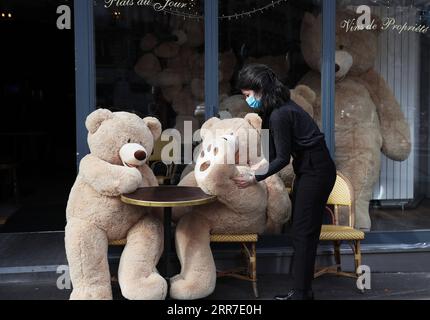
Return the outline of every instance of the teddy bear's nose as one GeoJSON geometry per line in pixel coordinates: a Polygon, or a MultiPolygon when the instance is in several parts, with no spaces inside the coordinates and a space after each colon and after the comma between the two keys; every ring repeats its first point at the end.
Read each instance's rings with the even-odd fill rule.
{"type": "Polygon", "coordinates": [[[335,66],[335,72],[338,72],[340,69],[340,67],[337,63],[335,66]]]}
{"type": "Polygon", "coordinates": [[[141,161],[145,160],[147,156],[146,152],[142,150],[139,150],[134,153],[134,157],[138,160],[141,161]]]}

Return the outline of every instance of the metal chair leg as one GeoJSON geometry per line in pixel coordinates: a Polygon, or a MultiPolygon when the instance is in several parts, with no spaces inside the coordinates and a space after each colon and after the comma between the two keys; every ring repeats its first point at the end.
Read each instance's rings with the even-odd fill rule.
{"type": "Polygon", "coordinates": [[[342,271],[341,264],[340,245],[340,241],[334,241],[334,254],[335,260],[337,267],[337,272],[341,272],[342,271]]]}
{"type": "Polygon", "coordinates": [[[251,247],[250,263],[251,271],[250,269],[250,274],[252,281],[253,289],[255,297],[258,298],[259,296],[257,284],[257,265],[256,248],[256,244],[252,242],[251,247]]]}
{"type": "MultiPolygon", "coordinates": [[[[360,241],[358,240],[357,240],[353,242],[354,244],[353,248],[354,250],[354,255],[355,269],[355,273],[358,279],[360,276],[358,269],[361,265],[362,264],[361,253],[360,241]]],[[[363,287],[360,291],[361,293],[365,293],[365,288],[363,287]]]]}
{"type": "Polygon", "coordinates": [[[354,241],[354,253],[355,267],[355,271],[358,277],[358,269],[361,265],[361,252],[360,241],[354,241]]]}

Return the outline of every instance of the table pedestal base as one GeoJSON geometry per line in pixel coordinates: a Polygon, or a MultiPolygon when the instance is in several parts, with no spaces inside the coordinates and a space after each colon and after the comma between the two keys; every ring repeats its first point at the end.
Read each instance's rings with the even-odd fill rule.
{"type": "Polygon", "coordinates": [[[167,279],[171,278],[170,269],[170,255],[172,247],[171,239],[172,233],[171,223],[172,219],[172,208],[170,207],[165,207],[164,210],[164,249],[162,259],[163,257],[163,276],[167,279]]]}

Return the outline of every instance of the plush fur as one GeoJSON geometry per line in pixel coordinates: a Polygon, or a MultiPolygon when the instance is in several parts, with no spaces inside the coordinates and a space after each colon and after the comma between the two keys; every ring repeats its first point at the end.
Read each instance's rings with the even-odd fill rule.
{"type": "Polygon", "coordinates": [[[130,193],[143,186],[157,186],[157,181],[153,173],[145,162],[152,152],[154,141],[161,135],[161,125],[156,118],[141,119],[136,115],[123,112],[113,113],[105,109],[98,109],[87,118],[86,125],[89,132],[88,141],[91,153],[83,158],[80,164],[78,176],[70,194],[67,206],[67,224],[65,232],[66,251],[73,289],[70,299],[112,299],[111,280],[107,256],[108,242],[112,240],[128,239],[121,257],[118,275],[122,293],[127,299],[165,299],[167,288],[166,280],[157,273],[156,266],[163,249],[163,233],[162,216],[158,210],[151,211],[143,208],[126,204],[120,200],[120,195],[130,193]]]}
{"type": "Polygon", "coordinates": [[[210,233],[250,233],[279,232],[284,224],[288,221],[291,213],[291,203],[286,189],[283,183],[277,175],[271,177],[246,189],[239,189],[231,178],[239,174],[250,172],[250,166],[254,165],[260,160],[249,151],[249,140],[243,137],[241,129],[252,131],[258,138],[261,130],[261,118],[255,114],[249,114],[244,118],[237,118],[221,120],[217,118],[210,119],[202,126],[202,137],[203,141],[194,171],[190,173],[181,181],[180,186],[198,186],[207,193],[217,196],[218,201],[203,206],[174,210],[174,218],[179,221],[176,232],[176,246],[179,259],[181,263],[181,273],[171,279],[171,297],[177,299],[198,299],[208,296],[213,292],[216,282],[216,269],[210,246],[210,233]],[[243,157],[237,157],[239,150],[250,153],[249,161],[243,161],[243,157]],[[233,162],[225,161],[229,155],[233,155],[233,162]]]}
{"type": "MultiPolygon", "coordinates": [[[[379,175],[381,156],[381,151],[392,160],[402,161],[408,158],[411,148],[411,138],[410,129],[400,106],[393,93],[384,80],[373,68],[377,53],[377,41],[380,30],[368,30],[348,32],[341,28],[342,21],[349,19],[356,19],[357,15],[351,11],[337,11],[336,32],[336,63],[337,67],[335,91],[335,116],[336,162],[337,168],[350,179],[354,188],[356,202],[355,211],[355,226],[360,229],[367,230],[371,229],[371,222],[369,214],[369,203],[374,185],[379,175]]],[[[314,112],[314,118],[321,124],[321,64],[320,60],[321,52],[321,16],[315,17],[310,14],[305,14],[301,34],[303,55],[306,61],[312,70],[300,81],[314,90],[317,96],[314,112]]],[[[377,17],[372,17],[380,28],[381,24],[377,17]]]]}

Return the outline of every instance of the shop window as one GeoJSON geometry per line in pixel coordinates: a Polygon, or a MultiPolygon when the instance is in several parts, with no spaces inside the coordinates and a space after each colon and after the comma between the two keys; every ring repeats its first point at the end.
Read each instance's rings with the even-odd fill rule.
{"type": "MultiPolygon", "coordinates": [[[[0,104],[1,108],[0,129],[0,232],[14,233],[64,230],[66,219],[65,211],[68,194],[76,177],[75,79],[74,30],[57,28],[57,7],[64,5],[64,1],[0,1],[0,25],[1,41],[0,80],[0,104]]],[[[69,8],[73,11],[73,4],[69,2],[69,8]]]]}
{"type": "MultiPolygon", "coordinates": [[[[251,1],[219,1],[219,51],[220,67],[219,92],[220,102],[219,113],[221,118],[242,117],[251,112],[257,112],[248,106],[241,92],[237,89],[236,84],[239,71],[245,66],[252,63],[264,64],[270,67],[281,81],[290,88],[292,98],[308,112],[312,115],[321,127],[321,103],[315,95],[321,93],[319,77],[318,82],[313,88],[300,86],[303,81],[311,70],[303,55],[303,47],[309,43],[300,36],[305,16],[318,16],[321,12],[321,5],[315,1],[251,1]]],[[[280,174],[287,187],[291,187],[294,176],[291,162],[280,174]]],[[[312,49],[313,56],[319,63],[322,56],[322,51],[320,39],[315,37],[312,49]]],[[[322,20],[317,21],[318,34],[321,35],[322,20]]]]}
{"type": "Polygon", "coordinates": [[[387,230],[430,229],[429,130],[429,114],[430,106],[429,93],[430,67],[429,63],[430,43],[429,6],[427,1],[395,1],[376,3],[372,1],[339,1],[337,10],[336,33],[336,77],[335,112],[336,162],[339,169],[350,178],[355,189],[356,203],[356,227],[376,231],[387,230]]]}
{"type": "MultiPolygon", "coordinates": [[[[185,19],[181,16],[173,13],[180,9],[172,8],[159,11],[152,5],[142,5],[118,6],[114,3],[108,7],[104,1],[98,1],[94,9],[95,21],[97,94],[97,107],[106,107],[113,110],[132,111],[142,116],[155,116],[161,120],[164,129],[175,128],[182,132],[185,121],[190,121],[195,129],[199,127],[199,119],[194,116],[195,108],[204,102],[204,20],[185,19]]],[[[192,6],[188,4],[180,13],[203,15],[203,7],[200,1],[193,1],[192,6]]]]}
{"type": "MultiPolygon", "coordinates": [[[[205,38],[203,12],[203,1],[182,1],[183,6],[160,8],[156,2],[140,5],[136,2],[128,5],[119,6],[114,2],[97,1],[94,10],[96,65],[96,108],[107,108],[113,111],[125,111],[135,113],[142,117],[153,116],[159,119],[163,129],[176,129],[183,139],[186,125],[193,132],[200,128],[205,119],[204,105],[205,99],[205,38]],[[187,16],[198,16],[191,19],[187,16]]],[[[177,171],[176,180],[171,183],[179,182],[181,170],[186,166],[181,166],[177,171]]],[[[184,162],[184,151],[180,156],[177,162],[184,162]]]]}

